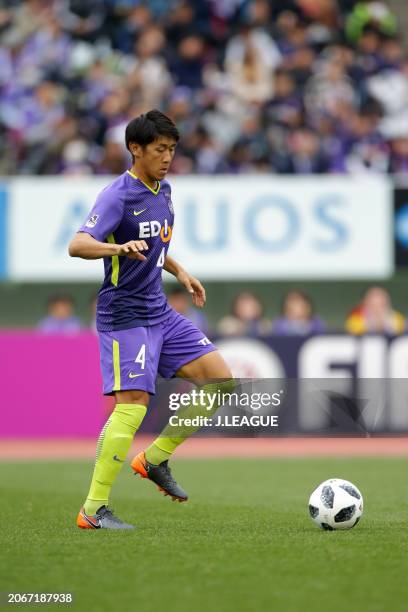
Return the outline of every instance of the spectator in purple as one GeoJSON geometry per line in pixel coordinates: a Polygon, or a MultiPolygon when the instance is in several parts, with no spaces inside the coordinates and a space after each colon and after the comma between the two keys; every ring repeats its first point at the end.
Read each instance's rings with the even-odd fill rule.
{"type": "Polygon", "coordinates": [[[328,172],[330,168],[329,160],[321,148],[318,136],[310,129],[305,127],[295,131],[288,136],[287,141],[287,151],[274,159],[274,165],[279,173],[294,174],[320,174],[328,172]]]}
{"type": "Polygon", "coordinates": [[[370,172],[378,173],[387,171],[389,160],[389,149],[378,131],[378,124],[379,120],[375,113],[369,112],[363,113],[350,113],[347,126],[348,132],[348,137],[350,148],[346,160],[346,171],[352,174],[370,172]]]}
{"type": "Polygon", "coordinates": [[[390,170],[393,174],[398,175],[404,175],[408,174],[408,136],[405,137],[397,138],[390,142],[391,153],[390,158],[390,170]]]}
{"type": "Polygon", "coordinates": [[[290,72],[280,70],[275,73],[274,92],[273,98],[265,105],[264,112],[264,118],[269,124],[282,125],[288,127],[297,127],[298,119],[302,109],[302,102],[300,93],[296,91],[296,85],[293,77],[290,72]]]}
{"type": "Polygon", "coordinates": [[[170,290],[167,296],[169,305],[177,312],[181,314],[191,321],[196,326],[207,336],[209,333],[209,326],[208,321],[205,315],[197,309],[192,307],[190,303],[190,296],[184,289],[176,287],[170,290]]]}
{"type": "Polygon", "coordinates": [[[326,325],[322,319],[314,313],[313,305],[310,298],[305,292],[298,290],[293,290],[288,292],[284,299],[281,311],[281,316],[274,321],[272,327],[273,334],[280,335],[305,335],[323,333],[326,329],[326,325]]]}
{"type": "Polygon", "coordinates": [[[47,305],[47,316],[40,320],[36,328],[43,333],[51,333],[74,334],[80,332],[82,328],[82,325],[80,319],[74,315],[74,301],[69,295],[56,295],[49,298],[47,305]]]}
{"type": "Polygon", "coordinates": [[[177,173],[224,173],[282,172],[305,174],[328,172],[371,172],[407,174],[406,141],[408,133],[408,61],[403,39],[405,32],[398,27],[397,16],[384,0],[170,0],[25,0],[0,1],[0,131],[4,144],[0,151],[0,174],[90,174],[121,173],[126,166],[126,152],[122,144],[123,128],[131,118],[154,106],[174,117],[183,135],[172,170],[177,173]],[[380,112],[367,121],[367,109],[374,99],[380,112]]]}
{"type": "Polygon", "coordinates": [[[249,336],[256,337],[266,335],[270,329],[270,322],[264,317],[262,304],[258,297],[251,292],[247,291],[241,291],[235,298],[232,305],[231,314],[224,317],[219,321],[217,330],[221,335],[230,336],[249,336]]]}
{"type": "Polygon", "coordinates": [[[203,57],[205,52],[204,42],[201,36],[193,34],[187,34],[180,42],[177,49],[177,56],[170,62],[170,67],[177,85],[188,87],[193,90],[203,87],[202,74],[204,63],[203,57]]]}

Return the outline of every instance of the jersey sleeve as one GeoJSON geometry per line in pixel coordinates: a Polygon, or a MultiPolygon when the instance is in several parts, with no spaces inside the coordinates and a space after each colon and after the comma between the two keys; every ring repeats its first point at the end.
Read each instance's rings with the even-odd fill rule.
{"type": "Polygon", "coordinates": [[[88,217],[84,224],[78,230],[78,232],[84,232],[89,234],[97,240],[103,242],[110,234],[116,230],[122,220],[124,208],[124,200],[119,192],[108,187],[99,194],[93,207],[90,212],[88,217]]]}

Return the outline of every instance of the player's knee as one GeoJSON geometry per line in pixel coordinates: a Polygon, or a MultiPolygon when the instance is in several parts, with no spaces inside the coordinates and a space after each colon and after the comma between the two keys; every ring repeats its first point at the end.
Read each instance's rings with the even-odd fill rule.
{"type": "Polygon", "coordinates": [[[235,381],[232,377],[231,379],[217,381],[204,385],[203,388],[207,396],[209,403],[212,408],[211,412],[213,413],[219,408],[230,401],[231,397],[236,385],[235,381]]]}
{"type": "Polygon", "coordinates": [[[236,386],[236,384],[235,379],[231,378],[229,379],[221,382],[220,385],[220,390],[224,393],[231,393],[235,390],[236,386]]]}
{"type": "Polygon", "coordinates": [[[122,404],[118,403],[115,407],[111,419],[119,421],[125,424],[134,429],[138,428],[143,420],[145,416],[147,411],[147,407],[141,404],[131,403],[126,404],[122,404]]]}
{"type": "Polygon", "coordinates": [[[116,398],[117,404],[129,404],[142,405],[147,407],[149,403],[149,395],[146,391],[138,390],[128,390],[124,391],[116,392],[116,398]]]}
{"type": "Polygon", "coordinates": [[[236,386],[236,382],[233,378],[217,380],[205,384],[202,388],[209,393],[214,392],[226,393],[230,393],[234,390],[236,386]]]}
{"type": "Polygon", "coordinates": [[[234,378],[229,378],[231,379],[217,381],[206,384],[204,387],[205,390],[210,393],[212,392],[216,392],[221,395],[224,394],[231,393],[234,391],[236,384],[234,378]]]}

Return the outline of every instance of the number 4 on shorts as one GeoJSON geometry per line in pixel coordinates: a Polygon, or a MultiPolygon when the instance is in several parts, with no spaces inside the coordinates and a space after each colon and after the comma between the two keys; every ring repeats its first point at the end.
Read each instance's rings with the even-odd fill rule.
{"type": "Polygon", "coordinates": [[[139,363],[141,367],[141,369],[144,369],[145,367],[145,352],[146,346],[147,345],[143,344],[140,349],[138,354],[135,360],[135,363],[139,363]]]}

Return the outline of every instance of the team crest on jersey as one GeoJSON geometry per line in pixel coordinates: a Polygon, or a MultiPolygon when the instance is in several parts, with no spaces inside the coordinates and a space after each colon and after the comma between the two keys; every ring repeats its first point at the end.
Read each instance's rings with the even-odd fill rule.
{"type": "Polygon", "coordinates": [[[171,214],[174,214],[174,210],[172,201],[170,197],[170,194],[166,193],[165,196],[167,200],[168,207],[171,214]]]}
{"type": "Polygon", "coordinates": [[[95,227],[96,223],[98,222],[99,216],[100,215],[93,215],[93,216],[89,218],[87,222],[85,224],[86,227],[91,228],[95,227]]]}

